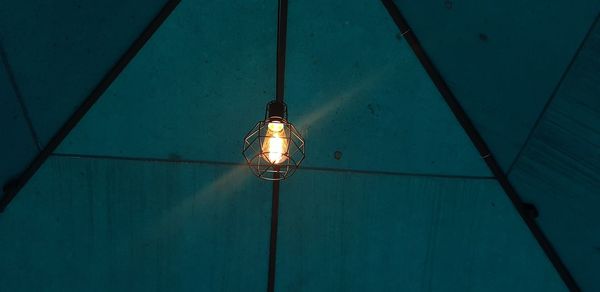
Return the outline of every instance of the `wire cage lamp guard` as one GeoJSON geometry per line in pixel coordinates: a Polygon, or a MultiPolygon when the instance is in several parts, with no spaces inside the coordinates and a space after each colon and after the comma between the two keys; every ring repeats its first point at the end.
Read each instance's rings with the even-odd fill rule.
{"type": "Polygon", "coordinates": [[[264,120],[258,122],[249,133],[245,136],[244,140],[243,155],[248,165],[256,176],[262,179],[269,180],[282,180],[287,178],[294,174],[297,169],[305,158],[305,145],[304,140],[296,128],[287,119],[287,108],[284,102],[274,100],[267,104],[267,108],[264,120]],[[274,150],[268,146],[275,143],[278,147],[274,150]]]}

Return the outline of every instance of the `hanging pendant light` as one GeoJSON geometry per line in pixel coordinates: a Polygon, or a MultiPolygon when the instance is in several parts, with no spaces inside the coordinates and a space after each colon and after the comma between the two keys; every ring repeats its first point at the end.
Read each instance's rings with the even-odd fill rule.
{"type": "Polygon", "coordinates": [[[255,175],[262,179],[276,181],[286,179],[294,173],[304,159],[305,155],[305,143],[301,135],[288,120],[287,113],[287,107],[284,101],[284,85],[287,24],[287,16],[288,0],[279,0],[277,30],[277,51],[275,100],[268,103],[264,120],[258,122],[254,128],[245,136],[244,141],[243,156],[255,175]]]}
{"type": "Polygon", "coordinates": [[[275,100],[268,103],[264,120],[258,122],[252,130],[248,133],[244,139],[244,145],[243,154],[247,163],[256,175],[260,178],[267,180],[282,180],[292,175],[299,166],[305,157],[304,146],[304,140],[301,135],[291,123],[287,120],[287,108],[285,102],[275,100]]]}

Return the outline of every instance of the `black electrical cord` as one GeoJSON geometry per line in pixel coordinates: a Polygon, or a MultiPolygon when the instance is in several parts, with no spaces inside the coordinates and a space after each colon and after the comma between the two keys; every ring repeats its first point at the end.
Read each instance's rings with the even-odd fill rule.
{"type": "Polygon", "coordinates": [[[287,24],[288,0],[279,0],[278,10],[277,29],[277,47],[276,80],[276,100],[280,102],[284,102],[284,80],[285,70],[286,48],[287,24]]]}
{"type": "MultiPolygon", "coordinates": [[[[279,0],[278,7],[277,30],[276,75],[276,93],[275,100],[280,103],[284,103],[284,87],[286,47],[287,27],[288,0],[279,0]]],[[[273,183],[271,219],[271,226],[269,252],[268,277],[267,290],[269,292],[274,292],[275,288],[276,254],[278,228],[279,210],[279,195],[280,189],[279,180],[275,179],[273,183]]]]}

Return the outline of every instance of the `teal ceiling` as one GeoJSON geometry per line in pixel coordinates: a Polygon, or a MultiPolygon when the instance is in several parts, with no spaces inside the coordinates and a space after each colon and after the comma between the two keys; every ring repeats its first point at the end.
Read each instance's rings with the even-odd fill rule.
{"type": "Polygon", "coordinates": [[[560,279],[498,184],[495,179],[432,178],[405,176],[350,174],[303,170],[282,186],[277,262],[277,291],[567,291],[560,279]]]}
{"type": "MultiPolygon", "coordinates": [[[[272,184],[257,180],[241,162],[242,138],[263,115],[265,104],[274,97],[277,1],[256,0],[219,2],[183,0],[0,217],[0,290],[15,291],[190,291],[262,291],[266,290],[272,184]]],[[[281,184],[280,225],[277,250],[276,289],[289,291],[568,291],[558,274],[503,192],[381,3],[366,0],[306,1],[290,1],[285,91],[290,117],[307,140],[307,159],[296,175],[281,184]]],[[[595,271],[600,269],[600,243],[597,212],[600,184],[600,87],[600,28],[590,29],[598,17],[599,1],[506,2],[396,1],[425,49],[520,194],[538,207],[540,225],[584,292],[600,290],[595,271]]],[[[141,6],[136,1],[72,1],[56,3],[29,1],[0,4],[0,129],[7,142],[0,144],[0,178],[3,182],[21,172],[93,90],[167,1],[151,1],[141,6]]]]}
{"type": "Polygon", "coordinates": [[[266,286],[270,205],[270,185],[257,180],[246,168],[218,165],[180,164],[101,160],[55,157],[49,159],[28,185],[5,212],[0,221],[0,278],[3,291],[264,291],[266,286]]]}
{"type": "Polygon", "coordinates": [[[17,84],[29,112],[41,144],[46,144],[49,140],[75,109],[137,37],[166,1],[162,0],[145,1],[143,7],[136,1],[63,1],[53,2],[33,0],[29,1],[12,1],[10,5],[3,5],[0,14],[0,34],[3,46],[12,67],[17,84]]]}
{"type": "Polygon", "coordinates": [[[0,155],[0,183],[4,183],[6,179],[16,176],[35,156],[39,150],[24,113],[22,105],[15,92],[12,81],[6,66],[6,60],[2,54],[0,55],[0,131],[3,137],[0,155]]]}
{"type": "Polygon", "coordinates": [[[184,0],[159,29],[58,150],[60,153],[203,160],[237,162],[241,161],[242,138],[258,120],[264,118],[264,106],[274,96],[275,68],[276,2],[258,1],[229,1],[225,3],[214,2],[210,4],[184,0]]]}
{"type": "Polygon", "coordinates": [[[456,1],[452,0],[422,1],[394,0],[406,18],[425,49],[505,171],[509,169],[564,73],[595,19],[600,11],[600,0],[583,0],[579,1],[559,0],[541,2],[516,0],[506,1],[456,1]]]}
{"type": "Polygon", "coordinates": [[[7,103],[7,107],[2,107],[1,111],[10,111],[10,116],[21,116],[13,123],[2,123],[2,135],[9,133],[8,137],[14,138],[10,145],[4,145],[2,155],[6,157],[9,167],[2,166],[0,174],[0,182],[4,183],[20,174],[39,151],[31,147],[31,141],[43,148],[104,77],[163,6],[167,0],[145,1],[141,7],[138,1],[83,1],[79,0],[61,1],[27,1],[5,1],[0,4],[0,46],[3,62],[0,75],[2,103],[7,103]],[[23,104],[25,112],[13,106],[17,101],[23,104]],[[31,124],[31,131],[22,125],[24,120],[31,124]],[[7,80],[13,80],[10,86],[7,80]],[[29,135],[33,138],[24,138],[29,135]]]}
{"type": "MultiPolygon", "coordinates": [[[[321,8],[313,14],[314,7],[318,2],[302,1],[290,5],[286,75],[286,99],[291,117],[308,141],[305,167],[448,175],[489,176],[489,172],[407,44],[396,36],[396,28],[383,7],[363,0],[351,5],[342,5],[338,2],[317,5],[321,8]],[[343,152],[340,161],[334,158],[334,151],[343,152]],[[399,155],[389,155],[390,149],[399,155]],[[304,17],[311,14],[310,22],[304,17]]],[[[216,3],[208,7],[197,2],[183,2],[164,24],[59,149],[60,153],[94,155],[164,158],[191,160],[240,162],[241,139],[259,119],[263,119],[265,103],[274,98],[275,42],[276,2],[230,2],[226,4],[216,3]]]]}
{"type": "Polygon", "coordinates": [[[510,175],[511,179],[524,198],[533,202],[542,210],[539,220],[540,224],[560,252],[561,256],[585,291],[595,291],[600,289],[597,277],[600,266],[600,214],[597,209],[600,204],[600,127],[600,42],[600,22],[596,21],[594,28],[590,33],[561,85],[541,119],[510,175]]]}
{"type": "Polygon", "coordinates": [[[600,124],[598,77],[600,73],[597,23],[600,10],[600,1],[551,1],[543,4],[533,1],[513,1],[505,2],[475,1],[463,2],[447,0],[443,4],[431,1],[418,2],[395,0],[434,63],[471,119],[523,199],[535,203],[540,213],[539,223],[583,291],[599,291],[600,287],[596,271],[600,269],[600,231],[597,227],[600,221],[595,207],[600,203],[600,143],[598,139],[600,124]]]}

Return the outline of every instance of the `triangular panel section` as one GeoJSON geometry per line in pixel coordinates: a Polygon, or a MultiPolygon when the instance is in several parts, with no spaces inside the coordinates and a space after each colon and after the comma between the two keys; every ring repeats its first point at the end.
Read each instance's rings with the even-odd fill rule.
{"type": "MultiPolygon", "coordinates": [[[[286,98],[290,119],[302,131],[307,142],[305,167],[365,171],[470,176],[489,176],[489,171],[406,43],[397,33],[395,26],[383,8],[370,2],[354,2],[342,4],[318,5],[318,10],[292,3],[289,13],[286,76],[286,98]]],[[[61,154],[138,157],[184,160],[240,162],[242,138],[255,122],[263,118],[265,104],[274,97],[276,8],[233,1],[210,8],[196,3],[183,3],[141,52],[59,150],[61,154]]]]}

